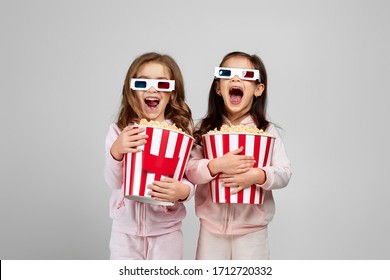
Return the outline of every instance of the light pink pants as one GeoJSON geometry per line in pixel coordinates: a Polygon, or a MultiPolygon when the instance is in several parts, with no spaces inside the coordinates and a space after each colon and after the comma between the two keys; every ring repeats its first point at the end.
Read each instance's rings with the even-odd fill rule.
{"type": "Polygon", "coordinates": [[[111,232],[110,247],[110,259],[115,260],[181,260],[183,257],[183,238],[182,231],[178,230],[164,235],[144,237],[129,235],[129,234],[113,231],[111,232]]]}
{"type": "Polygon", "coordinates": [[[267,228],[251,233],[244,235],[221,235],[212,233],[201,227],[198,240],[196,259],[199,260],[266,260],[270,259],[270,254],[268,238],[268,232],[267,228]]]}

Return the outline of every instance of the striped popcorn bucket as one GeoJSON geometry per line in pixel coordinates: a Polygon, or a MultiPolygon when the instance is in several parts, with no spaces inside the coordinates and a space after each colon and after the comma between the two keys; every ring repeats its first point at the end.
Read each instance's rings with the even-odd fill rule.
{"type": "MultiPolygon", "coordinates": [[[[273,137],[260,134],[238,133],[231,132],[229,133],[215,133],[203,135],[203,142],[205,157],[209,159],[213,159],[221,156],[242,146],[245,147],[241,154],[246,155],[254,156],[256,162],[253,167],[262,167],[270,165],[273,147],[275,138],[273,137]]],[[[236,194],[230,194],[231,188],[229,187],[224,187],[218,176],[209,183],[210,191],[213,202],[218,203],[262,204],[264,200],[264,193],[263,189],[253,185],[243,189],[243,190],[236,194]]]]}
{"type": "Polygon", "coordinates": [[[180,181],[183,177],[185,167],[188,161],[193,142],[193,138],[185,133],[164,128],[148,126],[138,126],[145,127],[145,133],[149,136],[146,144],[140,147],[143,151],[135,153],[129,153],[124,155],[124,193],[125,197],[142,202],[163,205],[174,205],[170,202],[160,202],[153,199],[148,194],[147,186],[155,180],[161,180],[167,177],[171,177],[180,181]]]}

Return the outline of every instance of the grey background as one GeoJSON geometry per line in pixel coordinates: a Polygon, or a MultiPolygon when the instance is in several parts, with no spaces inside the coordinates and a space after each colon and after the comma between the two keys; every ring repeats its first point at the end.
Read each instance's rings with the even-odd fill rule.
{"type": "MultiPolygon", "coordinates": [[[[109,188],[103,180],[104,141],[109,125],[115,119],[119,106],[122,83],[129,65],[136,56],[148,51],[166,52],[176,59],[184,75],[188,102],[197,121],[204,115],[213,69],[227,52],[238,50],[259,54],[265,62],[269,76],[269,118],[283,128],[281,132],[294,172],[288,187],[274,192],[278,212],[269,226],[272,259],[390,259],[389,190],[388,172],[390,155],[388,140],[388,84],[390,68],[389,5],[387,1],[169,1],[0,1],[1,134],[0,173],[0,259],[107,259],[111,220],[108,216],[109,188]]],[[[188,215],[183,225],[186,259],[194,259],[198,229],[192,201],[187,205],[188,215]]]]}

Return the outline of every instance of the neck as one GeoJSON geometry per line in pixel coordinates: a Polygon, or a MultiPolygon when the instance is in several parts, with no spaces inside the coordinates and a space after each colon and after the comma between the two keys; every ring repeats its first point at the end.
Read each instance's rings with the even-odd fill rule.
{"type": "Polygon", "coordinates": [[[244,114],[238,114],[232,115],[228,114],[227,117],[233,126],[234,125],[240,125],[240,124],[242,121],[243,120],[250,114],[246,113],[244,114]]]}

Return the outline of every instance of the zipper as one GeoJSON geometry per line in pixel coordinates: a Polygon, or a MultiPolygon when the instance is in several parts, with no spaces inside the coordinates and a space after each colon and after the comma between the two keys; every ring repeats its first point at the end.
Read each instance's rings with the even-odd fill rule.
{"type": "Polygon", "coordinates": [[[230,219],[230,204],[225,204],[224,219],[222,231],[223,234],[226,234],[228,230],[230,219]]]}
{"type": "Polygon", "coordinates": [[[140,236],[141,234],[141,219],[142,221],[141,217],[142,213],[141,212],[141,204],[138,202],[136,201],[134,202],[135,206],[135,212],[136,210],[135,216],[137,227],[137,236],[140,236]]]}
{"type": "Polygon", "coordinates": [[[235,212],[235,208],[233,203],[233,205],[229,204],[230,205],[229,210],[229,217],[228,232],[231,233],[232,233],[233,224],[235,212]]]}
{"type": "Polygon", "coordinates": [[[145,236],[146,230],[146,203],[140,203],[139,201],[140,212],[139,219],[139,235],[141,236],[145,236]]]}

